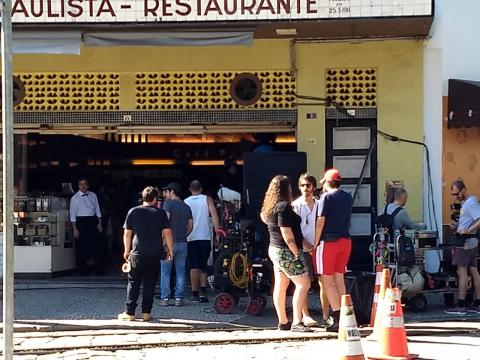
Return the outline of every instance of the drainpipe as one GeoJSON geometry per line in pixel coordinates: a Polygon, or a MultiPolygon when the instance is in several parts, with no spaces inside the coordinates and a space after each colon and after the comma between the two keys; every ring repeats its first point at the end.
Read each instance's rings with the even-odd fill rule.
{"type": "Polygon", "coordinates": [[[12,0],[4,0],[0,3],[1,9],[1,44],[2,76],[2,122],[3,126],[2,130],[3,150],[3,359],[8,360],[13,360],[13,327],[14,305],[14,235],[13,212],[14,170],[14,157],[13,114],[13,84],[12,53],[11,49],[12,43],[12,21],[11,17],[12,7],[12,0]]]}

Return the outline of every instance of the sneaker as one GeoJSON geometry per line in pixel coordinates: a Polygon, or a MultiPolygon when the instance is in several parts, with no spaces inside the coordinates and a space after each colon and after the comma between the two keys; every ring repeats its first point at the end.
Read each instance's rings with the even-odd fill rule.
{"type": "Polygon", "coordinates": [[[168,299],[161,299],[160,302],[160,306],[170,306],[171,304],[170,305],[170,300],[168,299]]]}
{"type": "Polygon", "coordinates": [[[468,312],[480,314],[480,305],[472,305],[471,307],[467,308],[466,312],[467,311],[468,312]]]}
{"type": "Polygon", "coordinates": [[[322,318],[320,327],[325,327],[325,328],[332,325],[334,322],[334,320],[332,316],[331,316],[327,319],[326,320],[322,318]]]}
{"type": "Polygon", "coordinates": [[[278,330],[285,331],[292,329],[291,328],[291,322],[288,322],[284,324],[278,323],[278,330]]]}
{"type": "Polygon", "coordinates": [[[304,316],[302,321],[305,326],[310,327],[318,327],[318,322],[316,320],[309,316],[304,316]]]}
{"type": "Polygon", "coordinates": [[[201,301],[199,296],[197,294],[196,296],[192,296],[191,301],[195,303],[200,303],[200,301],[201,301]]]}
{"type": "Polygon", "coordinates": [[[199,302],[202,303],[208,303],[209,301],[207,296],[201,295],[199,298],[199,302]]]}
{"type": "Polygon", "coordinates": [[[133,315],[129,315],[125,312],[118,314],[117,319],[123,321],[135,321],[135,316],[133,315]]]}
{"type": "Polygon", "coordinates": [[[183,306],[184,304],[184,299],[182,298],[176,298],[175,301],[175,306],[183,306]]]}
{"type": "Polygon", "coordinates": [[[301,322],[300,323],[292,325],[290,330],[293,332],[312,332],[313,330],[309,328],[311,327],[306,326],[301,322]]]}
{"type": "Polygon", "coordinates": [[[142,318],[143,322],[148,322],[152,320],[152,318],[151,313],[142,313],[142,318]]]}
{"type": "Polygon", "coordinates": [[[446,310],[445,309],[445,313],[453,315],[466,315],[467,313],[466,308],[464,307],[455,306],[457,307],[450,308],[446,310]]]}
{"type": "Polygon", "coordinates": [[[328,332],[338,332],[339,330],[339,325],[338,323],[334,321],[331,325],[326,327],[325,330],[328,332]]]}

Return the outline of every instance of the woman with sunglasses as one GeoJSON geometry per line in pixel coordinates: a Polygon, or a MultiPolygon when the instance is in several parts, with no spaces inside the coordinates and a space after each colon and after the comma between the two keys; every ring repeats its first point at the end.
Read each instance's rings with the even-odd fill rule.
{"type": "Polygon", "coordinates": [[[270,237],[269,256],[274,266],[274,276],[275,280],[273,292],[273,300],[278,318],[278,329],[300,332],[306,332],[311,331],[309,327],[305,326],[302,321],[302,308],[310,286],[310,279],[308,275],[308,268],[303,253],[303,237],[300,224],[302,220],[293,210],[290,204],[292,199],[292,189],[288,176],[278,175],[272,179],[266,192],[261,212],[261,218],[267,224],[270,237]],[[296,285],[292,300],[293,314],[293,322],[289,323],[286,312],[286,293],[290,280],[296,285]]]}

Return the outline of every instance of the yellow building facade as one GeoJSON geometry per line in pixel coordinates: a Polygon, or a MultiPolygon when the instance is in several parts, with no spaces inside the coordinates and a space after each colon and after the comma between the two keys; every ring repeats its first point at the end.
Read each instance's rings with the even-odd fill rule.
{"type": "MultiPolygon", "coordinates": [[[[319,178],[325,167],[325,106],[300,104],[292,93],[323,98],[327,96],[328,71],[372,69],[376,74],[374,97],[370,103],[358,103],[364,107],[373,107],[377,109],[377,126],[379,130],[403,138],[421,141],[423,132],[422,116],[423,72],[423,42],[419,40],[399,40],[336,42],[305,41],[294,44],[289,40],[254,40],[253,46],[169,47],[82,47],[80,55],[14,55],[14,72],[26,82],[26,100],[17,108],[17,112],[28,113],[43,111],[64,111],[73,113],[86,110],[105,111],[149,111],[184,110],[186,106],[167,107],[160,101],[152,101],[153,107],[143,106],[139,100],[139,84],[149,85],[141,76],[164,73],[182,76],[215,73],[223,79],[236,73],[255,73],[268,78],[274,88],[278,77],[288,85],[288,89],[278,89],[278,96],[269,98],[255,106],[239,106],[232,102],[216,107],[216,103],[208,103],[202,108],[213,111],[217,109],[268,110],[275,101],[279,109],[297,109],[296,137],[298,150],[307,152],[309,170],[319,178]],[[107,94],[103,98],[92,88],[92,96],[95,100],[89,103],[84,96],[76,108],[75,103],[54,101],[41,100],[35,93],[35,85],[49,88],[57,95],[62,90],[72,92],[65,97],[71,100],[75,98],[75,86],[60,85],[61,77],[68,78],[81,77],[87,74],[92,80],[92,87],[105,86],[107,94]],[[316,119],[307,119],[308,115],[314,113],[316,119]],[[47,85],[49,73],[53,84],[47,85]],[[35,75],[42,77],[39,81],[35,82],[35,75]]],[[[402,143],[390,142],[378,136],[378,205],[384,202],[384,183],[390,180],[402,180],[410,194],[408,207],[413,219],[420,219],[422,212],[422,174],[423,154],[421,148],[402,143]]],[[[143,94],[148,98],[154,97],[161,98],[161,94],[143,94]]],[[[201,109],[202,103],[198,103],[192,110],[201,109]]],[[[220,98],[230,96],[225,92],[220,98]]]]}
{"type": "MultiPolygon", "coordinates": [[[[132,206],[132,198],[146,183],[160,186],[178,180],[186,190],[191,179],[200,179],[209,186],[205,193],[215,194],[226,178],[242,193],[249,220],[258,217],[258,202],[265,190],[259,172],[270,179],[272,173],[285,172],[294,178],[306,169],[320,180],[326,168],[337,167],[342,174],[342,188],[355,195],[350,232],[355,242],[349,267],[354,270],[370,269],[373,260],[369,249],[375,230],[374,220],[385,202],[387,184],[402,184],[409,192],[408,211],[413,220],[423,221],[424,208],[424,149],[421,145],[424,133],[424,40],[429,34],[434,14],[434,2],[430,0],[413,1],[327,0],[237,0],[219,1],[107,0],[100,3],[85,1],[73,5],[69,2],[42,1],[43,7],[34,8],[27,1],[17,0],[13,5],[15,94],[24,96],[15,105],[14,119],[17,144],[15,183],[17,194],[25,197],[66,194],[79,176],[89,176],[99,189],[111,188],[123,194],[123,207],[132,206]],[[260,149],[274,154],[249,157],[260,149]],[[231,169],[232,162],[243,167],[231,169]]],[[[20,237],[17,246],[26,242],[20,237]]]]}

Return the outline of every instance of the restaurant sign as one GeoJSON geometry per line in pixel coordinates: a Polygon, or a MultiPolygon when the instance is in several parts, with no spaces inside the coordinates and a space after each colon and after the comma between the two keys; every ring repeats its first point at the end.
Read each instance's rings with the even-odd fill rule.
{"type": "Polygon", "coordinates": [[[161,22],[198,22],[306,20],[349,18],[432,16],[432,0],[13,0],[13,23],[84,23],[138,23],[161,22]]]}

